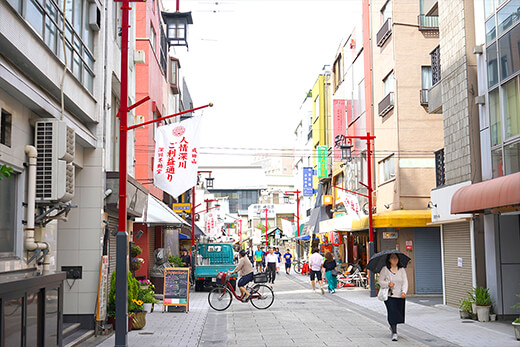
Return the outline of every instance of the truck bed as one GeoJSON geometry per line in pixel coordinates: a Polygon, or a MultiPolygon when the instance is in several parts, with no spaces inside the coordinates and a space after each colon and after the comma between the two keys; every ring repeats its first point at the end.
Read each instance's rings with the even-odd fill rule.
{"type": "Polygon", "coordinates": [[[235,264],[220,264],[216,265],[199,265],[195,267],[195,277],[216,277],[219,272],[222,272],[233,271],[236,266],[235,264]]]}

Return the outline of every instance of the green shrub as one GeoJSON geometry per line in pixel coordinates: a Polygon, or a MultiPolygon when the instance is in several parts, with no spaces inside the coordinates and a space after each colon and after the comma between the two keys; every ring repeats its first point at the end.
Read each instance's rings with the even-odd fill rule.
{"type": "Polygon", "coordinates": [[[130,249],[130,255],[133,259],[142,253],[142,250],[140,246],[132,246],[130,249]]]}
{"type": "Polygon", "coordinates": [[[470,299],[467,298],[460,301],[459,309],[460,309],[466,312],[472,313],[472,304],[470,300],[470,299]]]}
{"type": "MultiPolygon", "coordinates": [[[[140,287],[139,283],[133,276],[131,272],[128,272],[128,312],[136,312],[143,311],[143,306],[135,302],[136,301],[140,300],[138,296],[139,296],[140,287]]],[[[115,316],[116,296],[116,272],[114,271],[111,276],[110,288],[108,297],[107,314],[110,318],[115,316]]]]}
{"type": "Polygon", "coordinates": [[[173,256],[170,254],[168,258],[169,260],[170,265],[173,267],[183,267],[184,265],[181,258],[178,256],[173,256]]]}
{"type": "Polygon", "coordinates": [[[475,303],[479,306],[488,306],[492,305],[492,303],[490,295],[488,289],[483,287],[477,287],[474,289],[474,293],[475,303]]]}

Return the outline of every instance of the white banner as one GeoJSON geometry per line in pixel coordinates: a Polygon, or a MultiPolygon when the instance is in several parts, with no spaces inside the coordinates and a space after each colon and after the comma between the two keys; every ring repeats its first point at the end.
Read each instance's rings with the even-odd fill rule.
{"type": "Polygon", "coordinates": [[[355,217],[358,221],[360,218],[360,213],[361,211],[358,199],[355,195],[347,193],[342,191],[340,194],[341,200],[348,214],[349,215],[355,217]]]}
{"type": "Polygon", "coordinates": [[[156,134],[156,143],[154,161],[154,185],[174,197],[177,197],[189,189],[195,186],[197,182],[198,156],[200,137],[201,116],[196,116],[181,122],[157,127],[156,134]]]}
{"type": "Polygon", "coordinates": [[[215,213],[213,212],[208,212],[207,214],[206,212],[204,216],[205,220],[205,232],[207,236],[214,238],[218,236],[220,236],[221,235],[217,233],[218,228],[217,221],[217,217],[215,213]]]}

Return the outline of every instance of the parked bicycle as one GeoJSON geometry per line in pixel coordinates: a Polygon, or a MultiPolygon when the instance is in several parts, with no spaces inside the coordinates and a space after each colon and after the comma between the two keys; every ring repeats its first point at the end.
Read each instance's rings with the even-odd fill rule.
{"type": "Polygon", "coordinates": [[[349,266],[346,272],[338,274],[337,279],[338,283],[338,287],[342,288],[343,287],[352,287],[356,286],[366,288],[368,287],[368,282],[367,277],[365,272],[361,271],[361,267],[356,264],[349,266]]]}
{"type": "MultiPolygon", "coordinates": [[[[221,272],[216,276],[219,283],[217,287],[212,289],[208,296],[209,305],[215,310],[222,311],[226,310],[232,303],[233,297],[242,302],[244,299],[238,296],[234,288],[230,283],[229,273],[221,272]]],[[[254,283],[250,288],[249,284],[246,288],[250,294],[249,300],[254,307],[258,309],[267,309],[274,303],[274,293],[272,289],[263,283],[267,282],[267,273],[259,273],[254,275],[254,283]]]]}
{"type": "Polygon", "coordinates": [[[296,273],[301,274],[306,274],[310,273],[310,268],[308,262],[303,260],[296,260],[293,264],[294,270],[296,273]]]}

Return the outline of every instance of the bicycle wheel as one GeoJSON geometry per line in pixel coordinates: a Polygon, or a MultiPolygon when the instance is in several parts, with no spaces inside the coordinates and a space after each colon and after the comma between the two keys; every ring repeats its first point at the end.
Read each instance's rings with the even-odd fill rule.
{"type": "Polygon", "coordinates": [[[274,293],[271,288],[266,285],[262,284],[258,284],[251,289],[253,289],[250,300],[253,306],[258,309],[266,309],[270,307],[274,301],[274,293]]]}
{"type": "Polygon", "coordinates": [[[232,293],[226,288],[221,286],[215,288],[211,290],[208,296],[208,302],[211,307],[215,310],[220,311],[226,310],[231,304],[232,300],[232,293]]]}
{"type": "Polygon", "coordinates": [[[299,274],[301,274],[301,271],[302,267],[300,262],[298,261],[299,262],[295,262],[294,265],[294,271],[299,274]]]}

